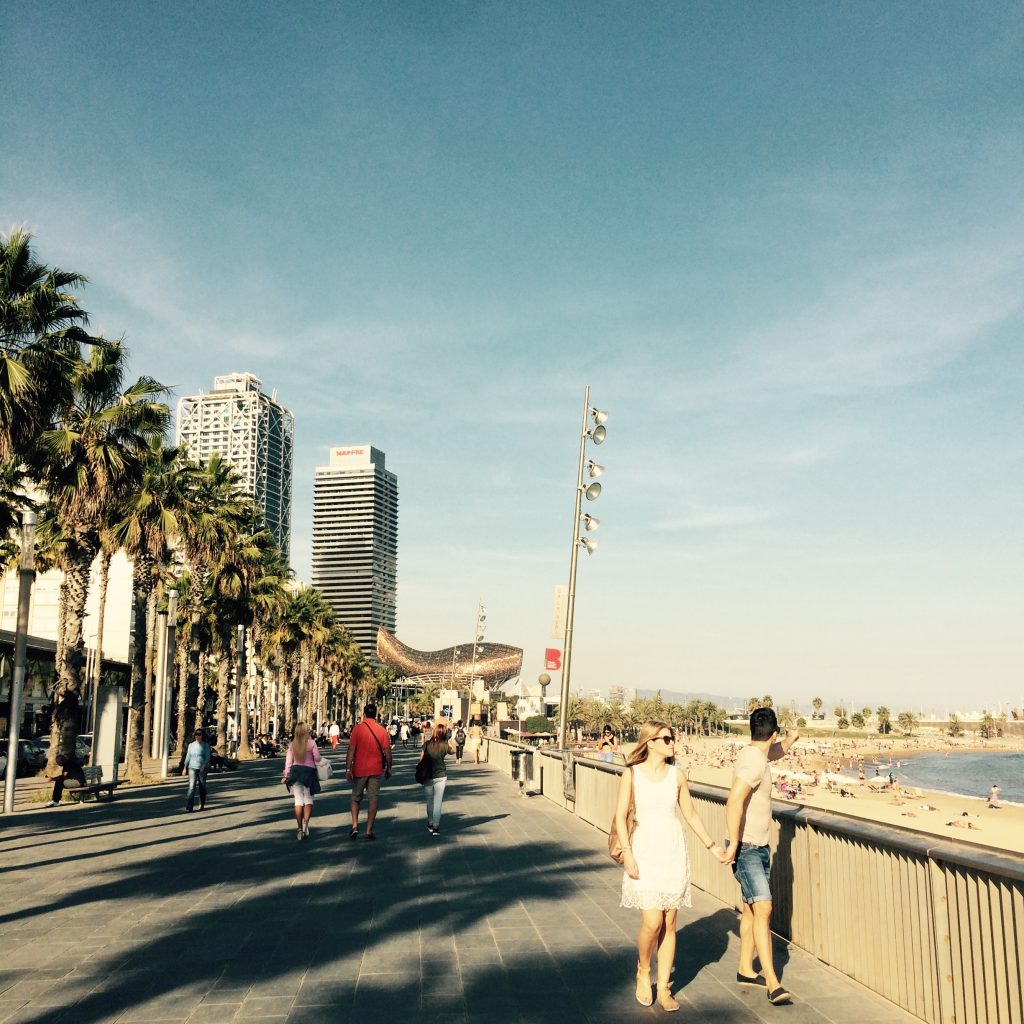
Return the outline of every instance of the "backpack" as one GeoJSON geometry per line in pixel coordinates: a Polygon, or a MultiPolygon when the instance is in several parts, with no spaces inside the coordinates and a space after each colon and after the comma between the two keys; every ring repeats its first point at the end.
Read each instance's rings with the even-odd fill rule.
{"type": "Polygon", "coordinates": [[[467,735],[463,728],[456,731],[455,736],[455,741],[457,745],[464,745],[466,741],[467,735]]]}

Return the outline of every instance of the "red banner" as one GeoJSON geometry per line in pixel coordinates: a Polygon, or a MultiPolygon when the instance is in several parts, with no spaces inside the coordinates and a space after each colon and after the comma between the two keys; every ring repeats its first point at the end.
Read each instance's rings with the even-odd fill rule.
{"type": "Polygon", "coordinates": [[[545,652],[545,670],[556,671],[561,670],[561,650],[553,648],[547,648],[545,652]]]}

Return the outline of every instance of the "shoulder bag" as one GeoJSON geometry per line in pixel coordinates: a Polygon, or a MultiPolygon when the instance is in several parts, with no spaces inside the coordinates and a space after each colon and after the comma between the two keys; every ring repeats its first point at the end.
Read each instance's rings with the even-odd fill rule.
{"type": "Polygon", "coordinates": [[[316,765],[316,770],[318,778],[322,783],[332,778],[334,772],[332,763],[325,757],[322,757],[316,765]]]}
{"type": "Polygon", "coordinates": [[[433,778],[433,767],[432,762],[428,756],[426,746],[424,745],[421,757],[416,766],[415,773],[416,782],[421,785],[424,785],[433,778]]]}
{"type": "MultiPolygon", "coordinates": [[[[617,863],[623,865],[625,850],[620,841],[615,822],[615,813],[613,812],[608,835],[608,851],[611,858],[617,863]]],[[[627,833],[631,844],[636,827],[635,788],[635,780],[632,767],[630,767],[630,798],[626,818],[627,833]]]]}

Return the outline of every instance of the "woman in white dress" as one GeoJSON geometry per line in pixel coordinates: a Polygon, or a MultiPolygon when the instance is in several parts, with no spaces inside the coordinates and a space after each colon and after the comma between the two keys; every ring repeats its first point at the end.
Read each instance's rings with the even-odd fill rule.
{"type": "Polygon", "coordinates": [[[674,765],[674,732],[664,722],[651,721],[643,724],[637,745],[630,754],[620,782],[614,823],[624,850],[621,906],[641,909],[642,917],[637,943],[636,1000],[642,1005],[651,1006],[651,960],[657,949],[657,1001],[668,1012],[679,1010],[679,1003],[672,997],[671,980],[675,957],[677,912],[680,907],[691,907],[690,868],[683,829],[678,812],[700,840],[724,864],[729,860],[727,851],[715,843],[700,818],[690,796],[685,773],[674,765]],[[626,824],[631,797],[634,801],[636,826],[631,838],[626,824]]]}

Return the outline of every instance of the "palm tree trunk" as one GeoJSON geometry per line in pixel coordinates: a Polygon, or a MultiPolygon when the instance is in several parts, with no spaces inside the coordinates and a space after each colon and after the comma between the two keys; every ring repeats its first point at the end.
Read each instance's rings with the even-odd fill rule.
{"type": "Polygon", "coordinates": [[[238,688],[238,699],[239,713],[237,750],[236,755],[239,759],[246,760],[252,758],[252,753],[249,742],[249,683],[251,676],[249,671],[248,646],[252,636],[251,627],[245,631],[243,638],[243,649],[238,652],[236,679],[236,684],[238,688]]]}
{"type": "Polygon", "coordinates": [[[136,785],[143,782],[143,741],[146,688],[147,607],[152,578],[151,567],[144,558],[137,558],[133,572],[132,597],[133,632],[132,658],[129,693],[129,704],[126,751],[126,769],[129,781],[136,785]]]}
{"type": "Polygon", "coordinates": [[[93,693],[97,695],[102,676],[102,660],[104,648],[104,639],[105,617],[109,579],[109,574],[112,555],[108,550],[102,550],[100,560],[100,569],[98,590],[97,633],[93,678],[90,682],[93,688],[93,693]]]}
{"type": "MultiPolygon", "coordinates": [[[[188,643],[188,649],[187,656],[179,661],[179,678],[177,708],[176,750],[183,756],[194,729],[195,719],[195,697],[189,698],[189,689],[191,673],[192,641],[190,632],[188,643]]],[[[195,679],[198,688],[198,655],[195,662],[197,667],[195,679]]]]}
{"type": "Polygon", "coordinates": [[[219,629],[215,632],[217,648],[217,690],[216,711],[217,747],[222,756],[227,756],[227,725],[231,670],[232,670],[231,645],[231,631],[225,637],[219,629]]]}
{"type": "Polygon", "coordinates": [[[147,603],[146,622],[145,669],[145,700],[143,724],[143,752],[150,751],[152,747],[153,707],[155,683],[154,675],[156,654],[156,606],[157,600],[156,587],[150,591],[147,603]]]}
{"type": "Polygon", "coordinates": [[[84,679],[84,621],[90,571],[98,546],[81,539],[79,546],[78,556],[67,568],[61,590],[61,606],[63,614],[63,628],[61,632],[60,657],[57,666],[58,676],[54,696],[54,707],[51,731],[51,761],[60,753],[73,757],[80,721],[80,702],[84,679]]]}

